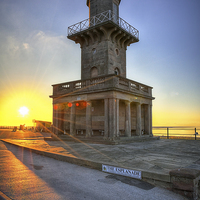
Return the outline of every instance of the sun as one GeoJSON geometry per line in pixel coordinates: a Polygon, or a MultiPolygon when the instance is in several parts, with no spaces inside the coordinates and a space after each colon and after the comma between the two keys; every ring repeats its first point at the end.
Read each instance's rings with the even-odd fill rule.
{"type": "Polygon", "coordinates": [[[28,114],[29,110],[27,107],[24,106],[20,108],[19,111],[19,112],[23,117],[28,114]]]}

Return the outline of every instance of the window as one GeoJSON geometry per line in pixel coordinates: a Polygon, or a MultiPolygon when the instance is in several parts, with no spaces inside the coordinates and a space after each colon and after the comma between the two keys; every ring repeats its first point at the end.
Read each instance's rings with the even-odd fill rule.
{"type": "Polygon", "coordinates": [[[96,48],[93,48],[92,50],[93,56],[96,52],[96,48]]]}
{"type": "Polygon", "coordinates": [[[119,53],[119,49],[115,49],[115,53],[118,57],[119,53]]]}
{"type": "Polygon", "coordinates": [[[114,71],[115,75],[119,75],[120,73],[119,69],[117,68],[116,67],[114,71]]]}
{"type": "Polygon", "coordinates": [[[92,67],[91,70],[91,78],[97,77],[98,75],[98,69],[96,67],[92,67]]]}

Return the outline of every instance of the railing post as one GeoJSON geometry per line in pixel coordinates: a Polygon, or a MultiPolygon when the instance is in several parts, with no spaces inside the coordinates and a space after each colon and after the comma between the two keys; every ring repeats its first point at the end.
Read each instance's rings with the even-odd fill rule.
{"type": "Polygon", "coordinates": [[[167,126],[167,139],[169,139],[169,128],[167,126]]]}
{"type": "Polygon", "coordinates": [[[111,10],[109,10],[109,20],[111,20],[111,10]]]}
{"type": "Polygon", "coordinates": [[[196,131],[196,127],[195,130],[195,141],[196,139],[196,134],[197,136],[196,131]]]}

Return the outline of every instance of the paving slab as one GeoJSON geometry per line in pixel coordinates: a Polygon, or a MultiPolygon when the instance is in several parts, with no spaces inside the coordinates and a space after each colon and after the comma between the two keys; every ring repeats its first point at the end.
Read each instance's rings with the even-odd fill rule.
{"type": "Polygon", "coordinates": [[[12,143],[16,145],[25,147],[27,148],[49,153],[88,161],[92,163],[103,164],[107,164],[113,166],[121,167],[135,170],[139,170],[143,172],[156,174],[161,175],[169,176],[169,171],[179,168],[190,168],[200,170],[200,141],[182,140],[165,140],[165,139],[141,142],[136,142],[127,144],[113,145],[96,144],[82,143],[78,143],[63,141],[47,141],[34,139],[30,140],[10,139],[5,139],[1,141],[12,143]]]}
{"type": "Polygon", "coordinates": [[[167,190],[142,181],[121,176],[108,174],[98,171],[68,163],[54,160],[41,155],[37,155],[31,151],[27,151],[23,148],[22,148],[2,142],[0,142],[0,166],[0,199],[4,199],[8,200],[15,199],[46,199],[50,200],[61,199],[102,199],[107,200],[113,199],[117,200],[126,199],[144,199],[153,200],[157,199],[168,200],[186,200],[186,198],[167,190]]]}

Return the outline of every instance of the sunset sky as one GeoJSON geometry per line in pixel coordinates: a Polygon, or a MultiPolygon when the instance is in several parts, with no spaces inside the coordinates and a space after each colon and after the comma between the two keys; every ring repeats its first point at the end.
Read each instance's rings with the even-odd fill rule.
{"type": "MultiPolygon", "coordinates": [[[[80,80],[81,60],[81,55],[80,46],[67,38],[67,27],[88,18],[89,16],[89,11],[86,5],[86,0],[35,0],[31,1],[25,0],[0,0],[0,7],[0,121],[0,125],[19,125],[21,124],[32,125],[32,119],[52,121],[52,101],[49,97],[52,93],[52,84],[76,80],[80,80]],[[23,106],[27,107],[29,111],[27,115],[23,115],[18,111],[23,106]]],[[[122,0],[120,6],[120,17],[139,30],[140,34],[140,41],[127,48],[127,78],[146,84],[153,87],[153,95],[156,99],[153,102],[153,126],[200,126],[200,8],[200,0],[122,0]]]]}

